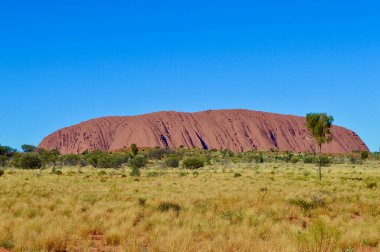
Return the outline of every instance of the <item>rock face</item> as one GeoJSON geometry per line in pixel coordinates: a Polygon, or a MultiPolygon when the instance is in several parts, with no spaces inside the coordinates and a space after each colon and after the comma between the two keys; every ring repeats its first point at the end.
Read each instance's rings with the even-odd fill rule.
{"type": "MultiPolygon", "coordinates": [[[[312,138],[308,135],[304,117],[245,110],[211,110],[193,113],[186,113],[167,111],[135,116],[116,116],[99,118],[61,129],[44,138],[38,147],[48,149],[58,149],[62,154],[73,153],[81,153],[86,150],[92,151],[97,150],[109,151],[121,149],[129,146],[134,143],[142,147],[162,147],[177,148],[181,145],[188,147],[197,147],[207,149],[229,149],[233,151],[264,150],[276,149],[281,151],[312,152],[316,149],[312,138]]],[[[369,150],[356,133],[343,127],[333,126],[332,131],[333,142],[324,145],[322,151],[326,153],[349,153],[355,150],[369,150]]]]}

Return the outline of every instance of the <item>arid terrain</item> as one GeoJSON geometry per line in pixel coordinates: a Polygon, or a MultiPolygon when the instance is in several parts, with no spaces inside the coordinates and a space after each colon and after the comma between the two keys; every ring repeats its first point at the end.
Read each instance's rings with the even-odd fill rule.
{"type": "Polygon", "coordinates": [[[298,161],[286,162],[278,158],[268,161],[266,156],[258,163],[245,160],[240,154],[222,156],[216,151],[209,164],[200,169],[166,168],[163,160],[151,160],[138,177],[130,175],[131,169],[127,167],[112,169],[93,168],[89,166],[77,167],[46,168],[41,171],[7,168],[0,180],[0,247],[15,251],[322,251],[379,251],[380,241],[380,161],[372,160],[355,164],[344,156],[334,158],[341,163],[325,167],[323,180],[319,182],[315,165],[298,161]]]}

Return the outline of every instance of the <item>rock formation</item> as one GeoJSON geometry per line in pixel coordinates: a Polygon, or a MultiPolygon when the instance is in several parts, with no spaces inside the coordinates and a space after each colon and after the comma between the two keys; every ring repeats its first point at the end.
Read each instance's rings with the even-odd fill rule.
{"type": "MultiPolygon", "coordinates": [[[[81,153],[86,150],[92,151],[96,150],[111,151],[125,148],[134,143],[141,147],[160,147],[177,148],[182,145],[186,147],[195,147],[207,149],[229,149],[233,151],[264,150],[276,149],[280,151],[313,152],[315,148],[315,144],[307,131],[304,117],[290,115],[286,115],[238,109],[240,110],[212,110],[193,113],[187,113],[167,111],[135,116],[113,116],[94,119],[61,129],[44,138],[38,147],[48,149],[58,149],[62,154],[73,153],[81,153]]],[[[368,151],[367,147],[357,134],[343,127],[333,126],[332,130],[333,142],[324,145],[322,151],[326,153],[349,153],[355,150],[368,151]]]]}

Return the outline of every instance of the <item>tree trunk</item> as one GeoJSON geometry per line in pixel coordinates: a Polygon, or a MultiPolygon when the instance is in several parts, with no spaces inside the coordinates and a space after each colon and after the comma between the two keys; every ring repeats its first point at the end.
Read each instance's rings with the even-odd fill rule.
{"type": "Polygon", "coordinates": [[[321,162],[320,157],[321,159],[321,146],[322,148],[321,144],[318,144],[318,149],[319,147],[318,153],[318,157],[319,173],[319,178],[321,182],[322,177],[321,162]]]}

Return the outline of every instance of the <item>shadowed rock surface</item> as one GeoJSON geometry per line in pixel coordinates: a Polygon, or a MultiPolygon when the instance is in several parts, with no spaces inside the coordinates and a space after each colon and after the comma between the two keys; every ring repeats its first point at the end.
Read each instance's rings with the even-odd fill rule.
{"type": "MultiPolygon", "coordinates": [[[[177,148],[181,145],[188,147],[195,147],[207,149],[229,149],[233,151],[264,150],[276,149],[281,151],[314,152],[315,145],[305,126],[305,117],[286,115],[239,109],[240,110],[214,110],[190,113],[167,111],[135,116],[113,116],[94,119],[61,129],[44,138],[38,147],[48,149],[58,149],[62,154],[73,153],[81,153],[86,150],[92,151],[97,150],[109,151],[121,149],[129,146],[134,143],[142,147],[160,147],[177,148]]],[[[322,151],[326,153],[349,153],[355,150],[368,151],[367,147],[357,134],[350,130],[337,126],[332,126],[333,142],[324,145],[322,151]]]]}

